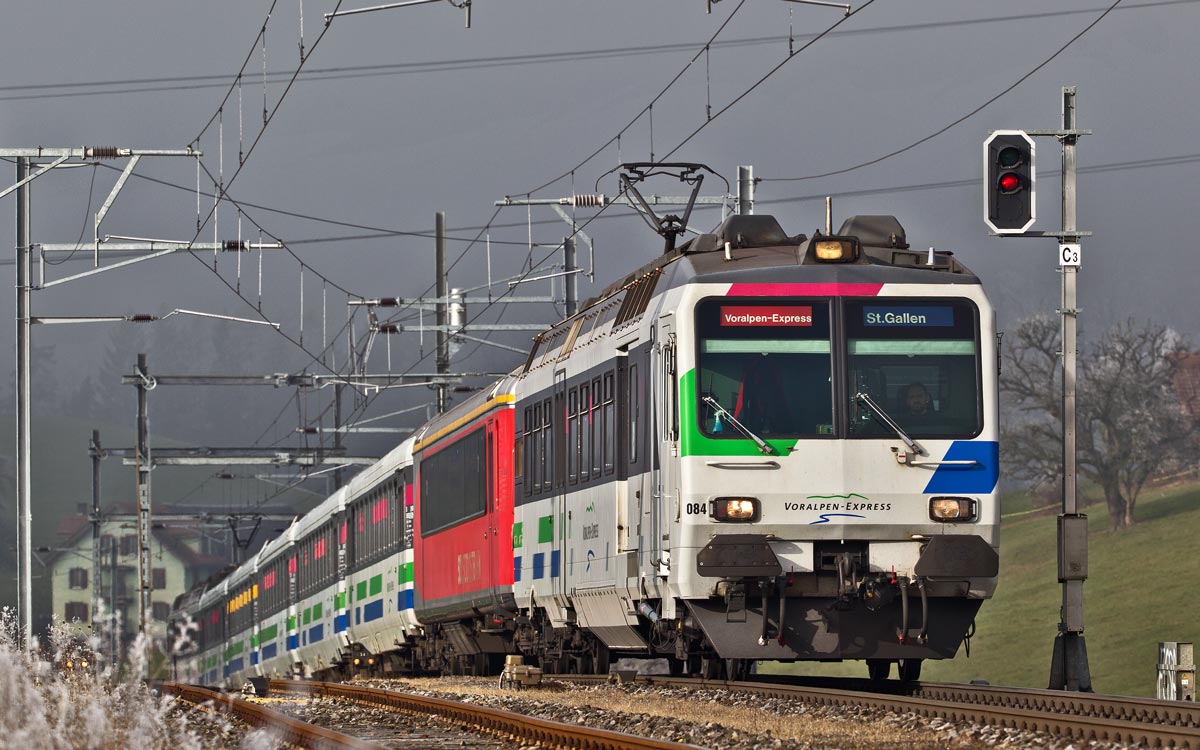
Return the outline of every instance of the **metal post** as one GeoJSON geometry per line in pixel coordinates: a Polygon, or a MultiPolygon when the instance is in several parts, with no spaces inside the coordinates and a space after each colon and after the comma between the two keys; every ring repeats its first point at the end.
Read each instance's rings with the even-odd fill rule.
{"type": "Polygon", "coordinates": [[[738,214],[743,215],[753,214],[754,192],[753,166],[738,166],[738,187],[737,194],[738,214]]]}
{"type": "Polygon", "coordinates": [[[101,533],[101,462],[103,456],[100,441],[100,434],[98,430],[92,430],[89,451],[92,461],[92,580],[91,584],[92,596],[90,617],[93,635],[99,639],[102,625],[97,619],[102,599],[101,590],[102,566],[100,545],[101,533]]]}
{"type": "MultiPolygon", "coordinates": [[[[446,374],[449,370],[448,334],[446,329],[448,316],[446,300],[448,293],[448,282],[445,266],[445,239],[446,217],[445,212],[437,212],[435,224],[435,259],[436,293],[438,300],[436,304],[436,324],[438,328],[436,335],[437,346],[436,353],[436,370],[438,374],[446,374]]],[[[440,415],[447,410],[447,386],[440,382],[437,387],[437,410],[440,415]]]]}
{"type": "MultiPolygon", "coordinates": [[[[339,383],[334,386],[334,451],[339,453],[343,446],[342,418],[342,401],[344,384],[339,383]]],[[[333,480],[335,489],[342,487],[343,473],[341,468],[337,468],[333,473],[333,480]]]]}
{"type": "MultiPolygon", "coordinates": [[[[18,556],[17,564],[19,581],[18,609],[20,617],[20,631],[17,638],[22,639],[27,649],[33,649],[32,626],[32,588],[31,575],[32,553],[31,526],[31,397],[30,393],[31,321],[31,284],[32,274],[30,243],[30,187],[27,183],[18,188],[16,206],[16,372],[17,448],[18,556]]],[[[29,163],[28,157],[17,157],[16,177],[18,184],[28,177],[29,163]]]]}
{"type": "MultiPolygon", "coordinates": [[[[1062,512],[1058,520],[1058,539],[1059,579],[1063,586],[1059,633],[1055,639],[1049,688],[1091,692],[1092,688],[1084,635],[1084,606],[1083,585],[1087,575],[1087,516],[1078,512],[1077,495],[1076,419],[1077,319],[1078,315],[1077,292],[1078,265],[1062,265],[1062,340],[1063,362],[1062,385],[1063,481],[1062,512]]],[[[1078,243],[1076,220],[1076,146],[1078,138],[1075,109],[1075,87],[1064,87],[1062,91],[1062,228],[1061,243],[1078,243]]]]}
{"type": "Polygon", "coordinates": [[[564,258],[565,304],[565,313],[568,318],[576,314],[578,307],[578,287],[576,269],[576,249],[574,237],[565,237],[563,245],[564,258]]]}
{"type": "Polygon", "coordinates": [[[150,552],[151,526],[151,489],[150,484],[152,464],[149,445],[149,436],[147,398],[149,379],[146,353],[138,353],[136,374],[140,376],[137,386],[137,445],[138,531],[139,631],[144,638],[148,636],[151,605],[152,582],[150,552]]]}
{"type": "Polygon", "coordinates": [[[115,668],[120,659],[120,632],[123,621],[124,608],[120,606],[118,599],[119,584],[118,579],[118,546],[117,539],[112,537],[108,546],[110,583],[109,581],[109,594],[112,612],[111,610],[109,621],[109,634],[108,653],[109,663],[114,666],[113,674],[115,675],[119,672],[115,668]]]}

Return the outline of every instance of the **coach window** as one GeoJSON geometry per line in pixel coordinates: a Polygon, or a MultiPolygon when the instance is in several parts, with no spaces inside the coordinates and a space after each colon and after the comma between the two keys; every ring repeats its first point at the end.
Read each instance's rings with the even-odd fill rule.
{"type": "MultiPolygon", "coordinates": [[[[848,302],[845,307],[848,363],[849,396],[865,392],[909,434],[916,437],[973,437],[981,431],[981,417],[978,315],[975,306],[967,300],[947,300],[878,299],[848,302]]],[[[868,406],[852,398],[850,402],[850,436],[878,437],[895,435],[868,406]]]]}
{"type": "Polygon", "coordinates": [[[579,428],[578,405],[578,389],[571,389],[568,393],[567,417],[568,421],[567,452],[567,474],[569,483],[574,484],[578,483],[579,450],[579,428]]]}
{"type": "Polygon", "coordinates": [[[543,402],[543,412],[544,418],[542,428],[544,443],[543,465],[545,469],[542,490],[549,490],[554,486],[555,474],[555,443],[553,430],[554,426],[554,411],[551,399],[547,398],[543,402]]]}
{"type": "Polygon", "coordinates": [[[603,444],[603,468],[605,474],[611,474],[615,467],[615,429],[615,411],[614,374],[610,372],[603,375],[603,385],[602,424],[601,429],[603,444]]]}
{"type": "Polygon", "coordinates": [[[832,368],[829,303],[818,301],[792,301],[764,304],[759,300],[734,301],[722,299],[705,301],[697,307],[697,324],[699,332],[698,406],[702,430],[708,437],[747,439],[729,420],[729,415],[761,438],[780,437],[809,437],[833,434],[832,368]],[[705,398],[713,400],[722,408],[718,409],[705,398]]]}
{"type": "Polygon", "coordinates": [[[479,428],[421,461],[422,533],[426,535],[483,515],[487,506],[487,471],[485,430],[479,428]]]}
{"type": "Polygon", "coordinates": [[[541,428],[542,418],[542,407],[540,403],[536,403],[533,408],[532,445],[532,490],[535,495],[541,491],[544,479],[545,435],[541,428]]]}
{"type": "Polygon", "coordinates": [[[591,453],[593,422],[591,410],[590,388],[588,383],[584,383],[579,387],[580,395],[579,399],[580,407],[580,480],[585,482],[589,479],[592,460],[591,453]]]}
{"type": "Polygon", "coordinates": [[[638,376],[638,368],[637,364],[631,364],[628,371],[630,403],[629,419],[630,423],[629,444],[629,463],[634,464],[638,462],[638,423],[640,408],[640,396],[638,376]]]}

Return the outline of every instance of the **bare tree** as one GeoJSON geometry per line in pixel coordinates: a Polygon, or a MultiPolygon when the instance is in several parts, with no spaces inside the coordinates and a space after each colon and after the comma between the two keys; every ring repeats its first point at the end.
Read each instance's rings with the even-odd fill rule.
{"type": "MultiPolygon", "coordinates": [[[[1182,339],[1167,327],[1153,323],[1141,328],[1130,320],[1111,328],[1100,340],[1080,354],[1077,411],[1079,472],[1103,490],[1112,528],[1119,529],[1134,525],[1136,502],[1149,479],[1192,457],[1198,421],[1185,407],[1177,390],[1179,367],[1187,350],[1182,339]]],[[[1061,481],[1061,411],[1060,332],[1057,320],[1048,316],[1035,316],[1020,323],[1013,334],[1001,381],[1001,391],[1007,401],[1008,423],[1002,432],[1007,467],[1016,475],[1039,484],[1061,481]]]]}

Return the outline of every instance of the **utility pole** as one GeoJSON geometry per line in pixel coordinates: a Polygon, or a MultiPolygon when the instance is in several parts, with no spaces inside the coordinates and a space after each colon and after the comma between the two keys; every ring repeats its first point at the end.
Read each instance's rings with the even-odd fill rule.
{"type": "MultiPolygon", "coordinates": [[[[446,217],[445,212],[437,212],[435,223],[435,258],[436,296],[438,300],[436,307],[436,371],[440,376],[449,373],[450,358],[449,353],[449,338],[447,328],[447,306],[448,284],[445,265],[445,237],[446,217]]],[[[440,383],[437,387],[437,411],[440,415],[447,410],[447,387],[440,383]]]]}
{"type": "Polygon", "coordinates": [[[741,215],[746,215],[753,214],[754,192],[753,166],[738,166],[737,199],[737,213],[741,215]]]}
{"type": "Polygon", "coordinates": [[[150,552],[151,524],[151,489],[150,485],[152,462],[149,445],[149,435],[147,395],[149,388],[155,385],[148,374],[146,353],[139,353],[135,372],[139,379],[136,385],[137,393],[137,434],[136,461],[138,509],[138,549],[139,631],[145,638],[148,634],[151,605],[152,584],[150,552]]]}
{"type": "Polygon", "coordinates": [[[16,199],[16,378],[17,440],[18,562],[19,586],[18,607],[20,618],[18,638],[23,639],[26,649],[33,649],[31,568],[32,562],[31,516],[31,396],[30,391],[31,329],[31,280],[32,276],[30,234],[30,188],[28,183],[29,157],[17,157],[16,179],[19,186],[16,199]]]}
{"type": "Polygon", "coordinates": [[[93,635],[99,638],[101,634],[101,626],[97,620],[99,605],[102,600],[101,590],[102,566],[100,545],[101,535],[101,463],[103,457],[99,430],[93,430],[90,438],[89,451],[92,461],[92,597],[90,616],[93,635]]]}
{"type": "Polygon", "coordinates": [[[565,315],[568,319],[578,311],[578,289],[575,240],[572,236],[564,237],[563,246],[564,259],[565,305],[565,315]]]}

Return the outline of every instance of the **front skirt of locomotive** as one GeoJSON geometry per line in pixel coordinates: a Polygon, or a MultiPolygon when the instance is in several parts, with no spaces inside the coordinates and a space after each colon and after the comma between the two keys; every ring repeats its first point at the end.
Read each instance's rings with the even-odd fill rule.
{"type": "Polygon", "coordinates": [[[781,571],[766,536],[730,535],[717,538],[697,556],[705,575],[720,578],[721,597],[687,600],[691,615],[721,658],[764,660],[917,659],[953,658],[970,629],[983,600],[969,595],[971,578],[992,578],[998,573],[998,556],[981,538],[972,536],[931,540],[913,577],[900,581],[884,574],[859,578],[854,586],[842,586],[839,594],[827,591],[803,591],[804,585],[781,571]]]}

